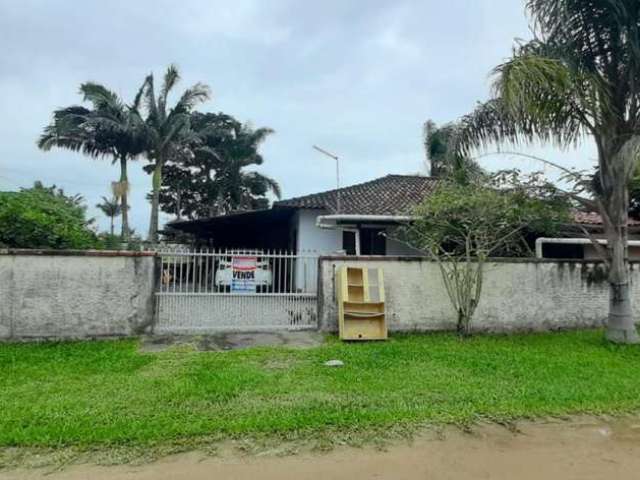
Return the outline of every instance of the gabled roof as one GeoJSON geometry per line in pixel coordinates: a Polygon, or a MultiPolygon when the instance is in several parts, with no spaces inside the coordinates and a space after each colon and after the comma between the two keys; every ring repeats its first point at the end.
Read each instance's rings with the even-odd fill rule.
{"type": "Polygon", "coordinates": [[[340,214],[379,215],[405,215],[426,197],[432,193],[438,183],[437,179],[431,177],[415,175],[388,175],[377,179],[351,186],[274,202],[274,208],[285,207],[312,209],[322,209],[337,214],[337,202],[338,192],[340,192],[340,214]]]}

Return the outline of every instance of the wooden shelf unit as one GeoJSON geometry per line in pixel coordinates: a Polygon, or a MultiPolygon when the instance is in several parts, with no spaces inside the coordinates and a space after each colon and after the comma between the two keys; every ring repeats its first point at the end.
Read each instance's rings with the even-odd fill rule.
{"type": "Polygon", "coordinates": [[[338,318],[340,338],[344,340],[383,340],[387,338],[387,331],[385,311],[385,299],[382,269],[374,268],[341,266],[336,271],[336,288],[338,307],[338,318]]]}

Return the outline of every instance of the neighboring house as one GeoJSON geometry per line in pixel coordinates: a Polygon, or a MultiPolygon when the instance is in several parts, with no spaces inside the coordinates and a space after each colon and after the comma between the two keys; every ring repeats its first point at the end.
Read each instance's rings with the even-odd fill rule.
{"type": "Polygon", "coordinates": [[[204,219],[169,223],[171,228],[194,234],[201,242],[217,248],[269,250],[284,250],[298,253],[311,252],[318,255],[342,254],[353,255],[415,255],[421,253],[392,238],[394,229],[408,220],[413,208],[435,190],[438,180],[431,177],[415,175],[389,175],[374,180],[342,188],[279,201],[270,209],[238,213],[204,219]]]}
{"type": "MultiPolygon", "coordinates": [[[[552,238],[543,237],[536,240],[536,257],[541,258],[597,260],[601,257],[589,236],[599,240],[602,245],[606,247],[606,240],[604,235],[602,219],[598,213],[592,212],[574,211],[573,216],[575,221],[563,233],[562,237],[552,238]]],[[[640,260],[640,220],[630,218],[628,222],[629,242],[628,254],[630,260],[640,260]]]]}

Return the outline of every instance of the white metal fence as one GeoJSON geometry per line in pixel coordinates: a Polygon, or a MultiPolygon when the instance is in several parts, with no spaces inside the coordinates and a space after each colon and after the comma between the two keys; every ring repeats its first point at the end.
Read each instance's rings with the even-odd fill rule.
{"type": "Polygon", "coordinates": [[[200,333],[224,331],[258,331],[262,330],[315,328],[317,324],[317,274],[318,256],[311,252],[296,254],[284,251],[216,250],[205,249],[194,251],[173,248],[157,250],[160,263],[156,307],[157,317],[155,333],[200,333]]]}

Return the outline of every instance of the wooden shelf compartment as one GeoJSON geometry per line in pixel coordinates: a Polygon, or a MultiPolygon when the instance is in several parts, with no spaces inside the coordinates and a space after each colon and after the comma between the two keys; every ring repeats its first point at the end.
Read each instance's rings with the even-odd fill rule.
{"type": "Polygon", "coordinates": [[[364,280],[363,275],[363,270],[360,268],[355,268],[347,267],[347,283],[350,284],[354,283],[359,284],[363,284],[364,280]]]}
{"type": "Polygon", "coordinates": [[[348,317],[352,319],[366,319],[379,318],[384,317],[384,312],[366,312],[348,311],[344,311],[345,317],[348,317]]]}
{"type": "Polygon", "coordinates": [[[345,311],[370,312],[368,311],[384,312],[385,304],[382,302],[374,302],[352,301],[351,300],[344,302],[343,307],[345,311]]]}
{"type": "Polygon", "coordinates": [[[347,316],[345,316],[341,337],[344,340],[352,340],[356,341],[361,340],[385,340],[387,337],[387,329],[385,323],[380,319],[352,319],[347,316]]]}
{"type": "Polygon", "coordinates": [[[336,284],[339,315],[340,338],[344,340],[383,340],[387,338],[387,333],[382,272],[380,269],[361,267],[345,267],[336,270],[336,284]]]}

